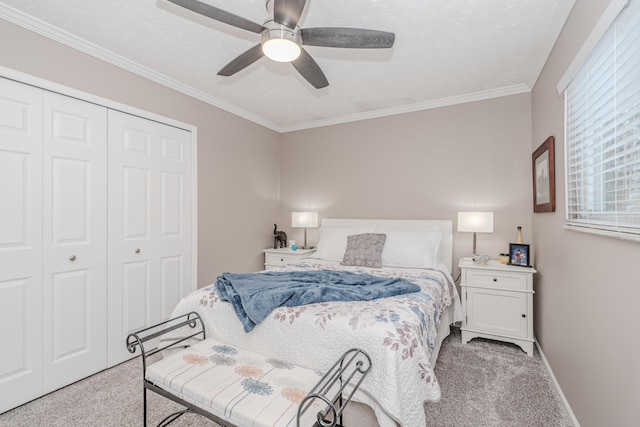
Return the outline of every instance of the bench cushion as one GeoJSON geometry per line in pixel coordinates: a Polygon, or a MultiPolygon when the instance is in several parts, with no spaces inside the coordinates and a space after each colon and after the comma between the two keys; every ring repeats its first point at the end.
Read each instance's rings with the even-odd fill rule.
{"type": "MultiPolygon", "coordinates": [[[[214,339],[206,339],[198,343],[166,357],[147,368],[146,379],[161,388],[199,407],[239,426],[296,426],[296,418],[299,403],[320,379],[322,374],[287,362],[225,344],[214,339]]],[[[314,424],[317,407],[303,415],[301,425],[310,427],[314,424]]]]}

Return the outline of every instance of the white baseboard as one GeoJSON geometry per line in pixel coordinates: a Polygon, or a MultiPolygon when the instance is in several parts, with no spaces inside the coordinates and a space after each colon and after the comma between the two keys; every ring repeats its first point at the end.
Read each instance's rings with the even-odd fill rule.
{"type": "Polygon", "coordinates": [[[568,402],[547,360],[545,356],[537,339],[534,336],[535,344],[540,354],[541,358],[554,385],[575,427],[580,427],[579,423],[568,402]]]}

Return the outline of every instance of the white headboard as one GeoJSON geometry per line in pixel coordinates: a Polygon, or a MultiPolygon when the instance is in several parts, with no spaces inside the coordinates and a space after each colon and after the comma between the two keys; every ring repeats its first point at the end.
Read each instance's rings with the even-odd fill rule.
{"type": "Polygon", "coordinates": [[[322,226],[374,226],[381,231],[388,229],[394,229],[424,231],[427,230],[440,231],[443,235],[440,252],[440,261],[444,263],[451,273],[453,265],[453,220],[412,220],[390,219],[346,219],[324,218],[322,221],[322,226]]]}

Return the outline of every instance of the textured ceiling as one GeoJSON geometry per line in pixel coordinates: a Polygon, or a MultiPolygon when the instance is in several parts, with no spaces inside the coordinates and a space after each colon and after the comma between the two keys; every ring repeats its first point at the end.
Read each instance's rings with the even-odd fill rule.
{"type": "MultiPolygon", "coordinates": [[[[208,19],[163,0],[0,0],[0,17],[72,46],[280,132],[386,115],[528,91],[532,88],[575,0],[308,0],[300,24],[302,28],[339,26],[376,29],[396,33],[394,48],[377,50],[305,47],[323,70],[331,85],[319,91],[307,83],[290,64],[272,62],[265,57],[231,77],[220,77],[215,74],[233,58],[259,42],[259,35],[208,19]]],[[[263,0],[203,0],[215,6],[260,24],[268,14],[263,0]]]]}

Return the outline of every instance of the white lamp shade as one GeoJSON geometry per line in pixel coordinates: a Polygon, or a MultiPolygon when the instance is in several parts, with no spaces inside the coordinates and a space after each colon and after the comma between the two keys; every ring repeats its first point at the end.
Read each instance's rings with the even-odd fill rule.
{"type": "Polygon", "coordinates": [[[458,212],[458,232],[468,232],[493,233],[493,212],[458,212]]]}
{"type": "Polygon", "coordinates": [[[292,227],[297,228],[302,228],[300,227],[309,228],[313,228],[318,226],[318,212],[292,212],[292,227]]]}

